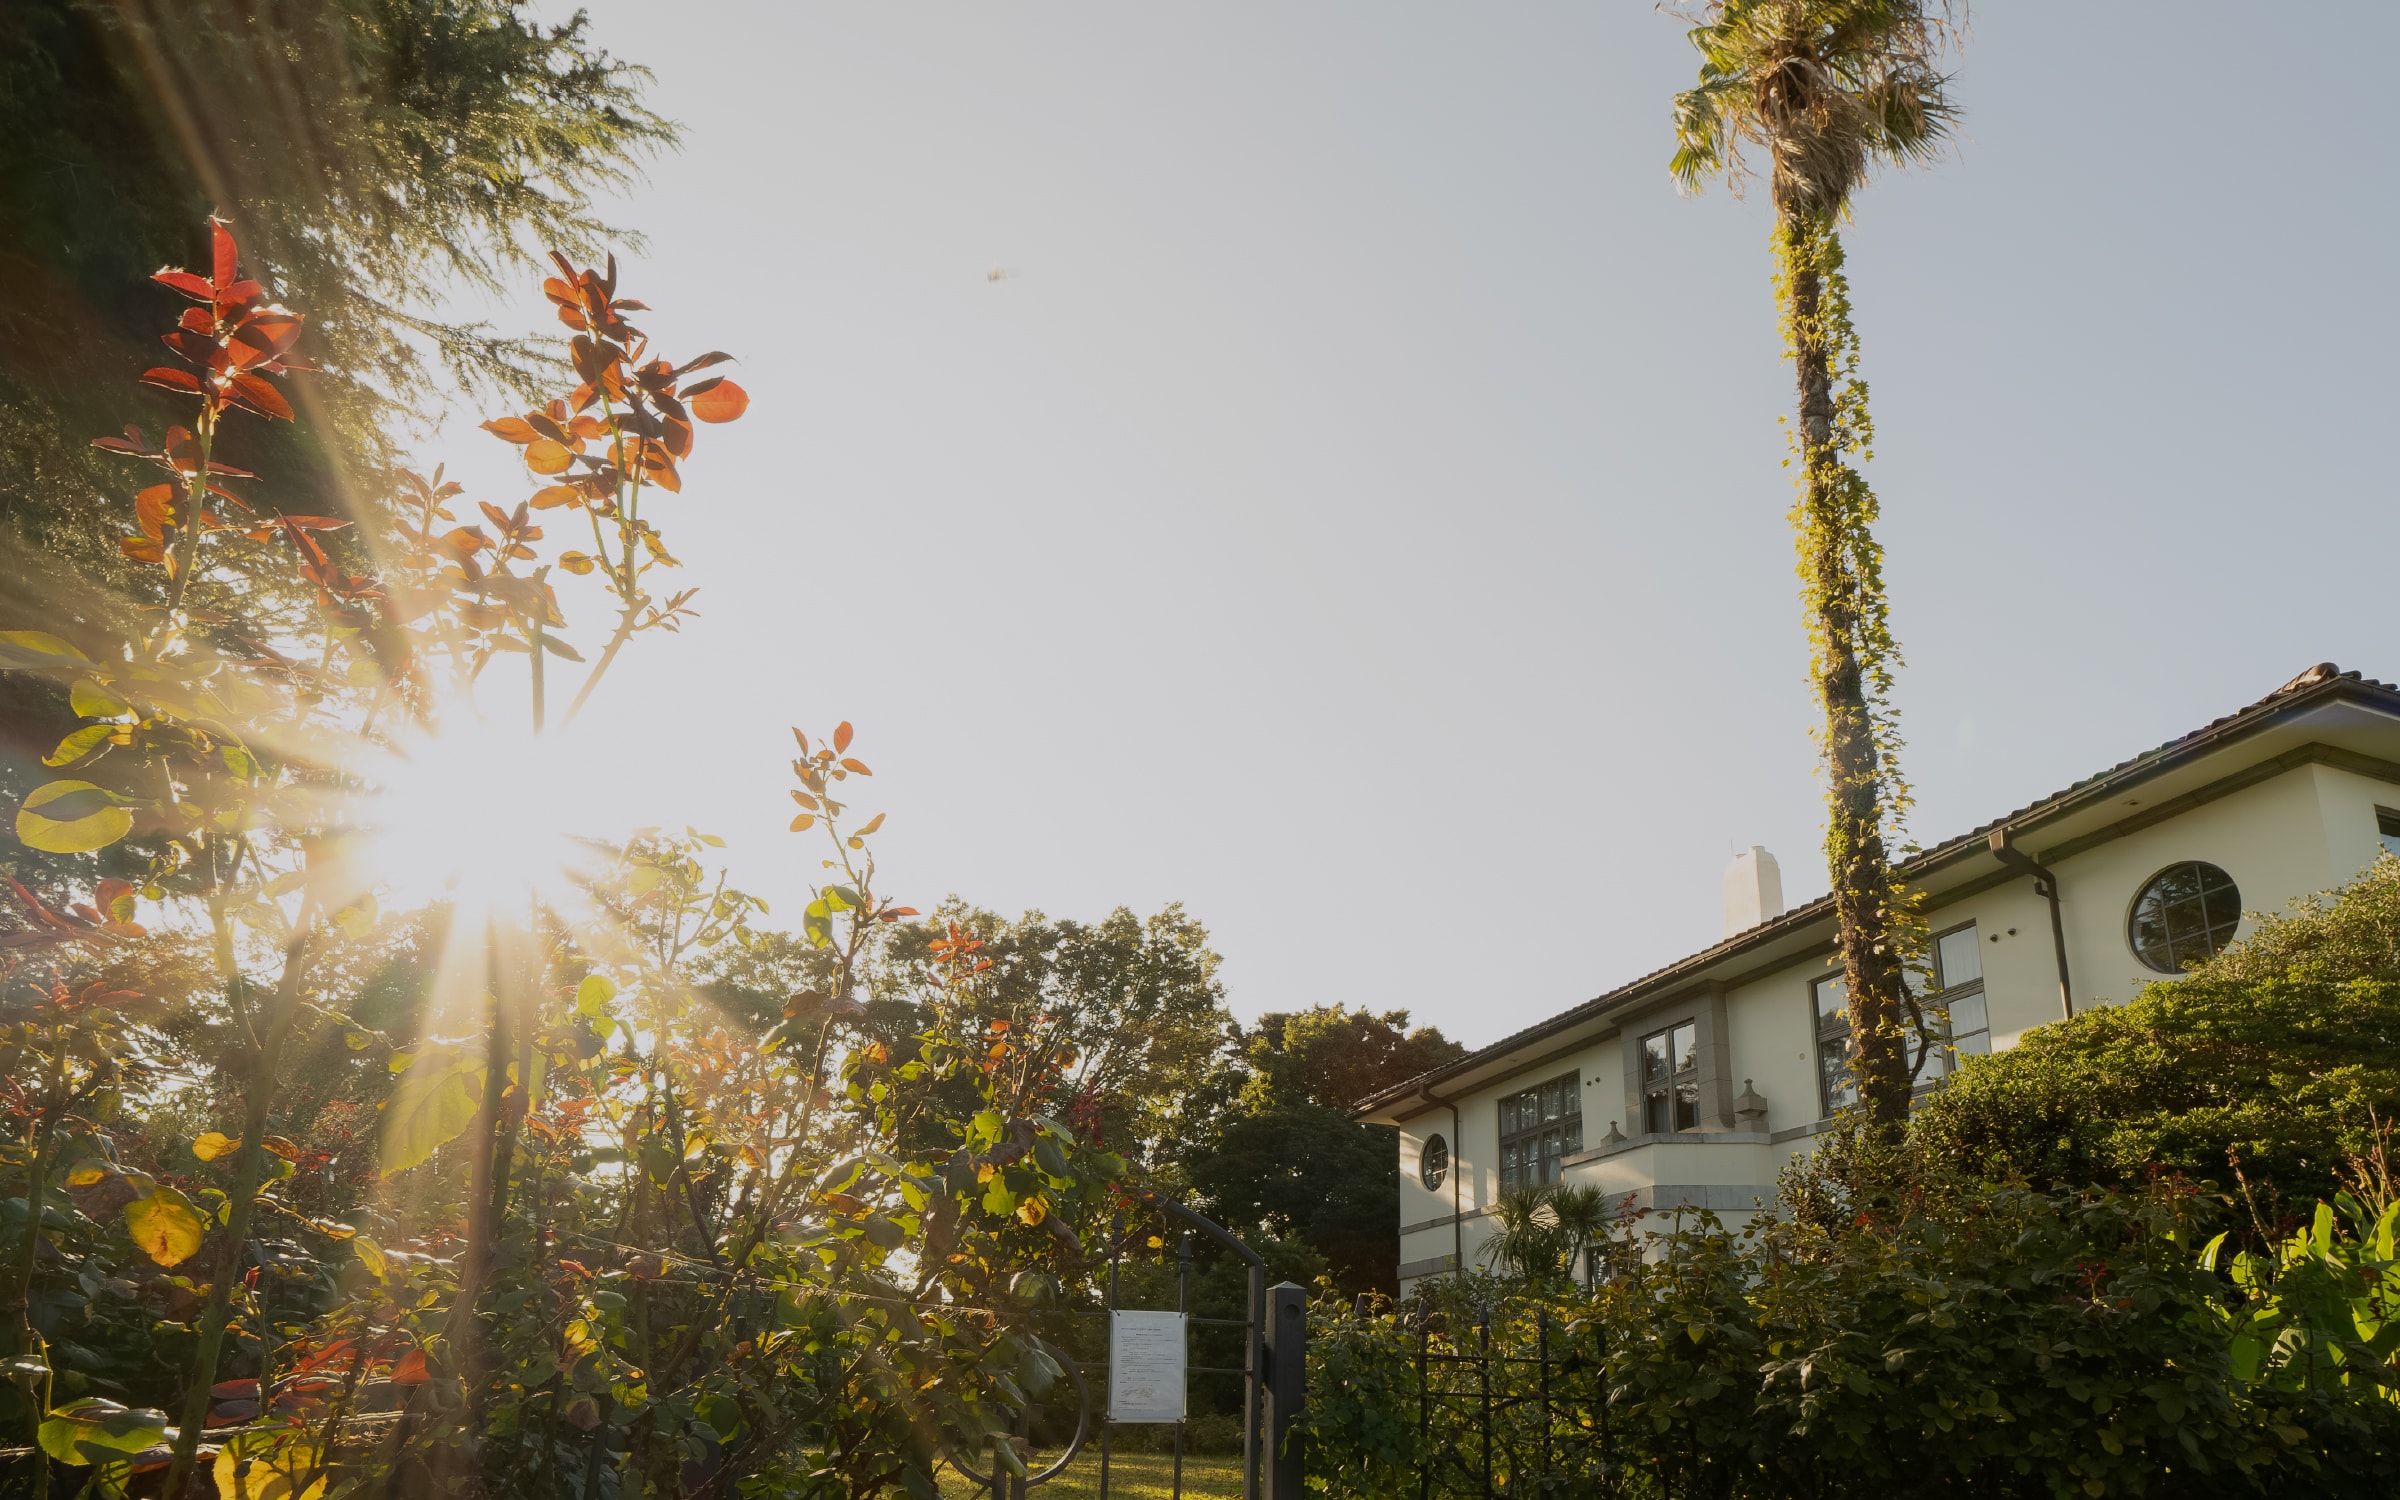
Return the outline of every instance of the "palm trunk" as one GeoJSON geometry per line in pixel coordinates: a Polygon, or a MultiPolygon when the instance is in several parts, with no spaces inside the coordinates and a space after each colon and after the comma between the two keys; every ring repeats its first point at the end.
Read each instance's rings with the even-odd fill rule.
{"type": "Polygon", "coordinates": [[[1853,1071],[1870,1124],[1891,1131],[1907,1119],[1911,1086],[1906,1041],[1907,992],[1892,926],[1890,861],[1883,837],[1884,773],[1857,647],[1862,584],[1844,540],[1853,524],[1851,488],[1856,482],[1837,445],[1832,339],[1824,321],[1824,275],[1816,253],[1831,237],[1788,210],[1779,219],[1806,488],[1801,502],[1800,564],[1812,606],[1814,687],[1825,716],[1824,748],[1828,786],[1827,852],[1854,1047],[1853,1071]]]}

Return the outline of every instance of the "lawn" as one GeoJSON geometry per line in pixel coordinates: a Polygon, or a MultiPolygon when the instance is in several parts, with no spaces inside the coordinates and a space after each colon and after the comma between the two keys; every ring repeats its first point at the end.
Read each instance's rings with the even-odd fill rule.
{"type": "MultiPolygon", "coordinates": [[[[1109,1500],[1170,1500],[1173,1465],[1171,1454],[1116,1454],[1111,1457],[1109,1500]]],[[[1189,1500],[1238,1500],[1242,1489],[1239,1456],[1185,1456],[1182,1493],[1189,1500]]],[[[1029,1492],[1029,1500],[1096,1500],[1101,1462],[1096,1444],[1087,1448],[1067,1471],[1029,1492]]],[[[943,1500],[964,1500],[983,1491],[952,1473],[943,1474],[943,1500]]],[[[1036,1459],[1036,1470],[1051,1461],[1051,1454],[1036,1459]]]]}

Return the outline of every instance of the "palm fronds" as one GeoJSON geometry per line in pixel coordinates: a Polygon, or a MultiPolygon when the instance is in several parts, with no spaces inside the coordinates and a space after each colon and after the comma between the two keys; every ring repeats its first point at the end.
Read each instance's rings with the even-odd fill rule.
{"type": "Polygon", "coordinates": [[[1947,5],[1930,11],[1926,0],[1710,0],[1688,36],[1703,59],[1697,85],[1676,97],[1676,149],[1669,168],[1685,191],[1695,191],[1717,175],[1738,183],[1748,175],[1746,148],[1766,153],[1771,191],[1779,209],[1813,218],[1835,219],[1874,167],[1926,161],[1939,152],[1958,116],[1938,62],[1955,31],[1947,5]]]}

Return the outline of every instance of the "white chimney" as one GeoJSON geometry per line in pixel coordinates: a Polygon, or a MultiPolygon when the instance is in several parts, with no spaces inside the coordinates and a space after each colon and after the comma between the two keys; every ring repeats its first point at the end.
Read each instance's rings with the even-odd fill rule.
{"type": "Polygon", "coordinates": [[[1779,867],[1774,856],[1761,846],[1754,845],[1734,856],[1724,878],[1725,937],[1731,937],[1780,915],[1785,908],[1779,867]]]}

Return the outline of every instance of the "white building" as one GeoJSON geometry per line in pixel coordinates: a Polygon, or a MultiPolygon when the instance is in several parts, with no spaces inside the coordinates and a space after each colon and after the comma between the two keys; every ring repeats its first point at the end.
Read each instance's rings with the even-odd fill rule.
{"type": "MultiPolygon", "coordinates": [[[[2313,668],[2256,704],[1908,860],[1903,873],[1922,893],[1955,1052],[1930,1059],[1921,1077],[1936,1077],[1952,1056],[2003,1047],[2069,1008],[2116,1002],[2235,939],[2262,912],[2351,881],[2386,848],[2400,854],[2400,689],[2325,665],[2313,668]]],[[[1591,1184],[1653,1212],[1688,1206],[1738,1214],[1772,1202],[1780,1167],[1825,1127],[1846,1092],[1846,1033],[1830,897],[1784,912],[1774,859],[1758,848],[1737,857],[1726,883],[1728,935],[1718,944],[1358,1104],[1358,1118],[1400,1127],[1400,1286],[1480,1259],[1492,1205],[1507,1186],[1548,1181],[1591,1184]]]]}

